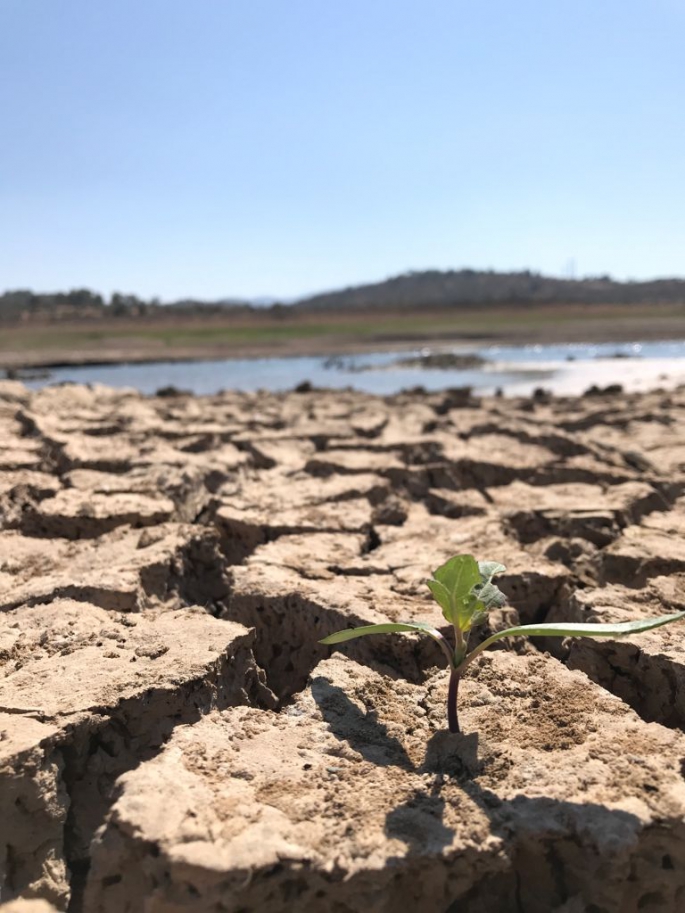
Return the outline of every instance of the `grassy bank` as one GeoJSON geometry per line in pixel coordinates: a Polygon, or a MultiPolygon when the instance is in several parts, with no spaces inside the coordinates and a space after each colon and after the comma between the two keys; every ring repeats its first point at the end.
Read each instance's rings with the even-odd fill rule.
{"type": "Polygon", "coordinates": [[[575,305],[483,306],[468,309],[413,312],[288,314],[275,317],[267,313],[238,318],[212,316],[205,319],[174,317],[128,320],[106,319],[74,322],[10,325],[0,325],[0,367],[18,367],[74,363],[216,358],[251,355],[332,353],[416,343],[533,342],[622,341],[636,339],[685,338],[685,305],[664,304],[644,305],[575,305]]]}

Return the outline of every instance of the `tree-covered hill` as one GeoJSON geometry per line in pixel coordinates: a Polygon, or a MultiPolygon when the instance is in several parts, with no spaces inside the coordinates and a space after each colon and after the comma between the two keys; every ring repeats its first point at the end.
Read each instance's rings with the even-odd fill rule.
{"type": "Polygon", "coordinates": [[[0,295],[0,322],[19,322],[132,318],[205,317],[210,315],[271,316],[282,318],[300,313],[379,311],[396,311],[416,309],[468,308],[492,304],[611,304],[685,303],[685,280],[672,278],[638,282],[618,282],[607,276],[574,280],[549,277],[528,271],[507,273],[465,269],[457,271],[433,270],[410,272],[382,281],[309,296],[293,303],[280,303],[271,299],[269,305],[259,300],[251,302],[228,298],[215,301],[188,299],[165,303],[156,298],[145,300],[135,295],[115,293],[107,300],[101,295],[87,289],[78,289],[67,292],[39,293],[28,290],[9,291],[0,295]]]}
{"type": "Polygon", "coordinates": [[[612,303],[685,302],[685,279],[662,279],[643,282],[617,282],[606,276],[574,280],[548,277],[528,271],[509,273],[465,269],[458,271],[439,271],[435,270],[407,273],[379,282],[315,295],[299,301],[295,307],[302,310],[335,309],[399,309],[419,307],[445,307],[475,305],[490,302],[504,303],[549,302],[612,303]]]}

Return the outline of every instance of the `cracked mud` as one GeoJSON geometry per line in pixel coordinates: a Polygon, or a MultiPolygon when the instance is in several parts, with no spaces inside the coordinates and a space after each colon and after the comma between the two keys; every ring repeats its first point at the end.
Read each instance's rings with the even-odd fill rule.
{"type": "Polygon", "coordinates": [[[0,909],[9,913],[216,913],[389,913],[400,907],[430,913],[628,913],[685,910],[685,655],[682,626],[661,628],[627,641],[517,641],[492,651],[471,667],[461,687],[462,736],[445,732],[446,673],[434,642],[409,635],[362,639],[333,654],[317,640],[340,627],[394,620],[425,620],[447,627],[423,582],[433,568],[460,551],[503,561],[507,608],[493,613],[478,637],[520,621],[623,620],[685,609],[685,391],[561,399],[473,399],[466,391],[374,397],[348,391],[146,398],[131,391],[65,386],[30,393],[18,383],[0,382],[0,909]]]}

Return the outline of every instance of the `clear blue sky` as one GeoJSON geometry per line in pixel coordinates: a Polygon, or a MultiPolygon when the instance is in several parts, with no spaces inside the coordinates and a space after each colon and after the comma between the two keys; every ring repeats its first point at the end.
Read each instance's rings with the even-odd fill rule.
{"type": "Polygon", "coordinates": [[[685,0],[191,0],[0,0],[0,288],[53,290],[84,286],[163,297],[286,296],[384,278],[409,269],[473,267],[567,273],[573,260],[577,275],[609,272],[619,278],[685,274],[685,0]]]}

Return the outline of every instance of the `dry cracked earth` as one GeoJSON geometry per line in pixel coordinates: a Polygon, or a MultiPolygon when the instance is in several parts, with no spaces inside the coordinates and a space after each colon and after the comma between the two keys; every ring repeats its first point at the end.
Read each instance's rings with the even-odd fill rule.
{"type": "Polygon", "coordinates": [[[425,619],[446,627],[424,583],[431,570],[455,552],[503,561],[509,607],[492,614],[480,637],[519,620],[626,620],[685,608],[685,393],[476,400],[467,391],[411,392],[384,399],[351,392],[144,397],[130,391],[64,386],[33,393],[8,381],[0,390],[0,901],[6,913],[220,913],[394,913],[398,908],[425,913],[676,913],[685,909],[685,627],[675,624],[626,641],[514,641],[483,656],[461,684],[462,736],[445,732],[446,672],[434,642],[411,635],[363,639],[334,652],[316,641],[341,627],[387,620],[425,619]]]}

